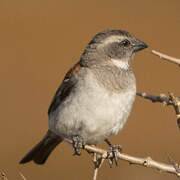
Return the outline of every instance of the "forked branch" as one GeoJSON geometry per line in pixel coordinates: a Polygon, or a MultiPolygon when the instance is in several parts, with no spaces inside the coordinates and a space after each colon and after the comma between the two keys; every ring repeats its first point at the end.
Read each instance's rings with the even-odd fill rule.
{"type": "Polygon", "coordinates": [[[177,119],[177,123],[180,130],[180,97],[176,97],[172,94],[174,93],[168,93],[168,96],[164,95],[164,94],[157,96],[152,95],[144,93],[137,93],[137,95],[146,99],[150,100],[155,103],[155,102],[159,102],[164,104],[165,105],[169,105],[173,106],[174,109],[176,114],[177,119]]]}
{"type": "MultiPolygon", "coordinates": [[[[129,162],[129,164],[142,165],[140,166],[156,169],[162,172],[165,172],[173,174],[177,176],[178,177],[180,177],[180,172],[176,170],[180,168],[179,167],[176,163],[176,169],[175,167],[170,161],[170,164],[166,164],[164,163],[158,162],[149,157],[145,158],[136,157],[123,153],[121,153],[117,151],[117,155],[118,159],[123,160],[129,162]]],[[[112,154],[111,154],[107,156],[108,151],[100,148],[98,148],[94,146],[85,145],[84,148],[88,153],[95,153],[97,155],[101,156],[102,159],[108,159],[112,157],[112,154]]],[[[72,141],[68,139],[65,140],[69,143],[72,143],[72,141]]],[[[95,168],[95,173],[96,173],[99,168],[97,168],[96,170],[95,168]]],[[[92,179],[95,180],[97,178],[96,174],[95,174],[96,178],[92,179]]]]}

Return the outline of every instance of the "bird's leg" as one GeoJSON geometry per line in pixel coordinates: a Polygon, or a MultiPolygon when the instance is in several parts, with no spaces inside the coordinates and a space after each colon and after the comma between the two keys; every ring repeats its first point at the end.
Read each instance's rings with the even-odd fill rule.
{"type": "Polygon", "coordinates": [[[72,155],[76,155],[80,156],[81,154],[79,150],[80,148],[84,148],[85,144],[82,139],[83,138],[81,138],[78,136],[73,136],[72,141],[74,142],[72,143],[74,150],[74,154],[72,155]]]}
{"type": "Polygon", "coordinates": [[[109,157],[112,152],[112,157],[108,158],[109,160],[109,164],[111,168],[113,164],[113,159],[115,162],[116,166],[118,166],[118,162],[117,151],[121,152],[122,150],[122,146],[120,145],[112,145],[108,139],[105,139],[105,141],[110,147],[110,149],[107,153],[107,157],[109,157]]]}

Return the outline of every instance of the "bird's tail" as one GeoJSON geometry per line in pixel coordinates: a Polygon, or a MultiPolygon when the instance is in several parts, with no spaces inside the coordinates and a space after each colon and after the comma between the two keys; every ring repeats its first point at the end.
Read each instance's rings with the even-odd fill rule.
{"type": "Polygon", "coordinates": [[[50,154],[53,150],[59,143],[63,141],[63,139],[58,136],[54,133],[52,131],[48,130],[48,131],[44,137],[30,152],[26,154],[20,162],[20,164],[23,164],[31,161],[32,159],[35,163],[40,164],[44,164],[50,154]]]}

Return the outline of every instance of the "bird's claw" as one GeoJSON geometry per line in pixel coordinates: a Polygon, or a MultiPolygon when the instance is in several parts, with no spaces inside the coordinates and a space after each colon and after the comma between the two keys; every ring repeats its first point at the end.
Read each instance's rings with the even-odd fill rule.
{"type": "Polygon", "coordinates": [[[118,165],[118,159],[117,152],[121,152],[122,150],[122,149],[121,145],[116,145],[118,146],[112,145],[111,144],[110,149],[107,153],[107,157],[109,161],[110,168],[112,168],[112,167],[114,160],[117,167],[118,165]],[[112,152],[112,156],[110,156],[111,154],[112,152]]]}
{"type": "Polygon", "coordinates": [[[72,143],[74,150],[74,154],[72,155],[76,155],[80,156],[81,154],[79,150],[79,149],[83,148],[83,150],[85,145],[82,140],[79,136],[74,136],[72,139],[73,143],[72,143]]]}

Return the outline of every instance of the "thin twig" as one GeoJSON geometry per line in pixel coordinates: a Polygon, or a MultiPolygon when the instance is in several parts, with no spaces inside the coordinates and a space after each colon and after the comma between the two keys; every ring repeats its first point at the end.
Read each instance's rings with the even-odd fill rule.
{"type": "Polygon", "coordinates": [[[3,180],[8,180],[7,176],[6,175],[3,171],[0,171],[0,176],[2,179],[3,180]]]}
{"type": "MultiPolygon", "coordinates": [[[[176,172],[176,170],[172,165],[166,164],[152,160],[150,157],[144,158],[142,158],[131,156],[130,155],[118,152],[117,153],[118,158],[122,160],[127,161],[131,164],[141,165],[142,166],[151,168],[155,169],[169,173],[175,174],[176,176],[180,177],[180,173],[176,172]]],[[[102,157],[107,158],[107,151],[96,147],[86,146],[85,145],[85,149],[89,151],[92,151],[98,153],[102,155],[102,157]]],[[[109,156],[112,157],[112,155],[109,156]]]]}
{"type": "Polygon", "coordinates": [[[98,167],[96,165],[97,162],[96,153],[94,153],[94,171],[93,180],[96,180],[97,178],[98,171],[98,167]]]}
{"type": "Polygon", "coordinates": [[[19,174],[23,180],[27,180],[25,176],[19,171],[19,174]]]}
{"type": "Polygon", "coordinates": [[[95,168],[94,171],[93,180],[97,180],[98,169],[100,168],[95,168]]]}
{"type": "MultiPolygon", "coordinates": [[[[178,177],[180,177],[180,173],[176,171],[176,170],[173,165],[169,164],[165,164],[165,163],[158,162],[150,158],[151,157],[143,158],[135,157],[130,155],[118,152],[117,153],[117,157],[122,160],[129,162],[130,164],[141,165],[141,166],[151,168],[156,169],[162,172],[170,173],[176,175],[178,177]]],[[[111,154],[107,156],[107,152],[109,152],[106,150],[91,146],[87,145],[85,145],[84,148],[86,151],[98,154],[104,159],[111,158],[113,156],[111,152],[111,154]]],[[[69,143],[72,143],[72,141],[68,139],[65,140],[69,143]]]]}
{"type": "Polygon", "coordinates": [[[97,180],[98,171],[101,167],[105,159],[104,159],[100,156],[98,155],[100,154],[94,153],[94,160],[93,158],[94,166],[94,171],[93,180],[97,180]]]}
{"type": "Polygon", "coordinates": [[[159,56],[159,57],[164,59],[168,61],[176,64],[180,66],[180,59],[173,57],[167,55],[154,50],[151,50],[150,52],[155,55],[159,56]]]}
{"type": "Polygon", "coordinates": [[[161,96],[156,96],[148,94],[144,93],[146,92],[140,93],[142,92],[137,92],[136,95],[144,98],[153,101],[151,102],[156,102],[165,103],[166,105],[170,105],[170,102],[168,97],[167,97],[163,94],[159,95],[161,96]]]}
{"type": "Polygon", "coordinates": [[[180,173],[180,169],[177,163],[169,156],[168,157],[169,162],[173,165],[173,166],[176,170],[177,173],[180,173]]]}
{"type": "Polygon", "coordinates": [[[172,105],[175,111],[177,119],[177,123],[180,130],[180,97],[176,97],[172,94],[174,93],[168,93],[168,96],[164,95],[156,96],[144,93],[141,93],[137,92],[139,93],[135,93],[139,96],[152,101],[153,102],[158,102],[162,103],[166,105],[172,105]]]}

